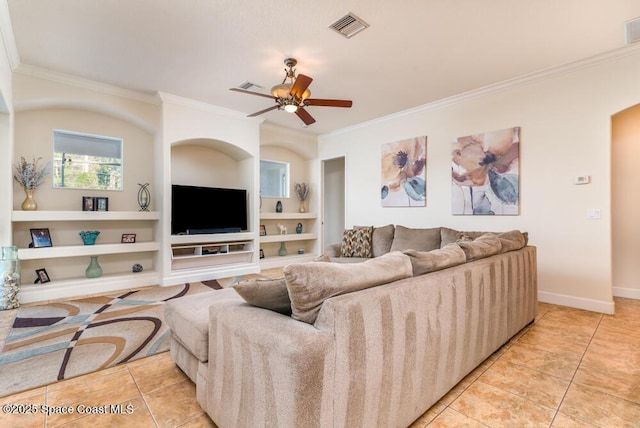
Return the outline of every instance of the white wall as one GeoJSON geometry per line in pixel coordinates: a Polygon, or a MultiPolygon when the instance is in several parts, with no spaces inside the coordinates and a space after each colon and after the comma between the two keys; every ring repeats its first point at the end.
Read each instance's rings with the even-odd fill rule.
{"type": "Polygon", "coordinates": [[[640,175],[637,167],[640,160],[640,105],[636,105],[613,116],[612,123],[612,241],[613,285],[614,295],[619,296],[640,299],[640,238],[640,224],[637,213],[640,212],[640,198],[636,197],[640,188],[640,175]]]}
{"type": "Polygon", "coordinates": [[[531,245],[538,246],[538,272],[540,300],[609,313],[614,309],[612,299],[610,170],[611,115],[640,101],[640,49],[626,49],[598,61],[590,60],[556,73],[546,73],[429,105],[318,138],[320,159],[347,155],[347,204],[346,227],[356,224],[382,225],[392,223],[413,227],[446,226],[463,230],[485,230],[498,231],[517,229],[529,231],[531,245]],[[518,217],[451,216],[450,176],[451,172],[451,143],[457,137],[505,128],[521,126],[520,177],[521,212],[518,217]],[[380,202],[380,147],[382,143],[422,135],[427,135],[427,208],[382,208],[380,202]],[[580,186],[573,185],[573,176],[588,173],[592,178],[592,184],[580,186]],[[602,218],[598,220],[587,219],[588,208],[602,209],[602,218]]]}

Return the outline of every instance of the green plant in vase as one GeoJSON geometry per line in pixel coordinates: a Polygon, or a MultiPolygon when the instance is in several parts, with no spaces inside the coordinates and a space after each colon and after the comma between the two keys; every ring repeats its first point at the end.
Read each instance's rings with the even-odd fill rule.
{"type": "Polygon", "coordinates": [[[45,178],[50,172],[48,163],[43,166],[38,165],[42,158],[40,157],[36,159],[35,157],[29,162],[22,156],[20,162],[13,166],[13,179],[22,186],[24,191],[25,191],[26,197],[21,206],[22,210],[27,210],[32,211],[37,210],[37,204],[33,196],[36,189],[43,183],[45,178]]]}

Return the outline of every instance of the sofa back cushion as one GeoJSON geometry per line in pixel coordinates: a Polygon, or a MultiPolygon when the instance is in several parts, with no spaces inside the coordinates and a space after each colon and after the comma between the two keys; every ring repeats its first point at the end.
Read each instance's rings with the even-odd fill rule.
{"type": "Polygon", "coordinates": [[[297,320],[313,324],[324,301],[328,298],[392,282],[412,276],[412,265],[408,256],[399,252],[391,252],[379,257],[355,264],[326,263],[318,262],[296,263],[285,266],[283,270],[292,307],[292,317],[297,320]]]}
{"type": "Polygon", "coordinates": [[[471,261],[491,256],[500,253],[502,249],[502,245],[499,238],[494,233],[486,233],[471,241],[458,242],[458,244],[463,250],[466,256],[466,261],[471,261]]]}
{"type": "Polygon", "coordinates": [[[403,253],[409,256],[412,264],[413,276],[416,276],[435,271],[462,264],[466,262],[466,257],[465,253],[459,245],[453,243],[447,245],[440,249],[433,250],[428,252],[422,252],[414,250],[407,250],[403,253]]]}
{"type": "Polygon", "coordinates": [[[429,251],[437,249],[441,247],[441,228],[409,228],[396,224],[393,242],[390,251],[403,251],[412,249],[418,251],[429,251]]]}
{"type": "Polygon", "coordinates": [[[373,257],[378,257],[390,252],[394,237],[395,228],[393,224],[389,224],[381,227],[374,227],[372,239],[372,245],[373,257]]]}
{"type": "Polygon", "coordinates": [[[502,246],[501,252],[506,252],[518,250],[524,247],[527,243],[527,236],[523,233],[518,230],[514,230],[497,234],[502,246]]]}

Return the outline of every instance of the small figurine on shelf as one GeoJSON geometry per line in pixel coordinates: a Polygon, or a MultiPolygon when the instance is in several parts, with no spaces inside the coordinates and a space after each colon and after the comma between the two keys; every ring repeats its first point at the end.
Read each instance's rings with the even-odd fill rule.
{"type": "Polygon", "coordinates": [[[279,228],[281,236],[282,235],[286,235],[287,233],[287,227],[285,225],[278,223],[277,225],[279,228]]]}
{"type": "Polygon", "coordinates": [[[277,213],[282,213],[283,209],[282,203],[281,201],[277,201],[276,205],[276,209],[275,207],[277,213]]]}
{"type": "Polygon", "coordinates": [[[297,234],[301,234],[303,230],[303,228],[302,223],[298,223],[296,228],[296,232],[297,234]]]}

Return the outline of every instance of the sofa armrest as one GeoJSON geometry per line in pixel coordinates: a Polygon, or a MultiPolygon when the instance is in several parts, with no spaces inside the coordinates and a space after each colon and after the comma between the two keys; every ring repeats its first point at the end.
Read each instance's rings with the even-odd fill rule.
{"type": "Polygon", "coordinates": [[[305,426],[331,426],[334,359],[333,337],[311,325],[272,311],[251,306],[242,301],[225,301],[212,304],[209,310],[209,358],[205,399],[207,403],[200,403],[218,426],[250,427],[263,426],[296,427],[305,426]]]}
{"type": "Polygon", "coordinates": [[[325,248],[325,252],[328,256],[333,258],[340,257],[341,251],[340,252],[341,247],[341,243],[334,243],[327,245],[325,248]]]}

